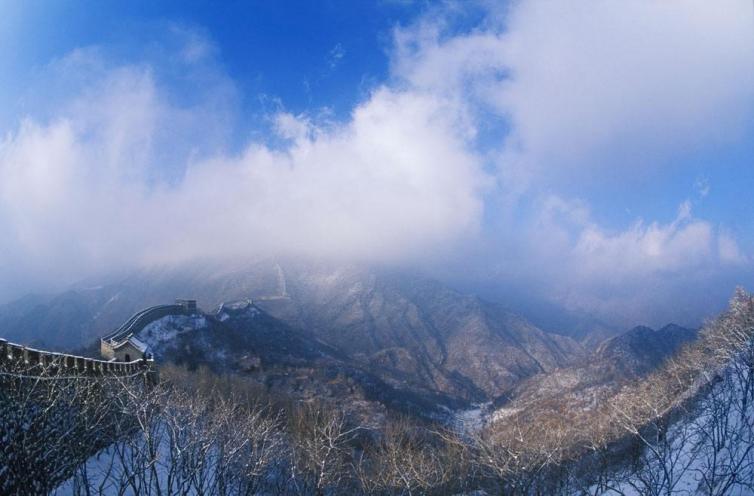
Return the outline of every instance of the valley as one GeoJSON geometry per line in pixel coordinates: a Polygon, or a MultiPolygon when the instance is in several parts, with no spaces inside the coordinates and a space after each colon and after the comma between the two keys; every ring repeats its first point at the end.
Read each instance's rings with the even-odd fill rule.
{"type": "MultiPolygon", "coordinates": [[[[251,377],[283,370],[315,370],[327,377],[336,374],[360,386],[359,394],[430,415],[468,404],[502,399],[528,378],[577,363],[587,357],[587,349],[569,337],[543,331],[504,307],[451,289],[426,277],[364,267],[266,262],[231,271],[208,267],[138,274],[92,287],[75,287],[57,296],[24,298],[0,308],[0,322],[12,341],[71,349],[87,348],[101,335],[144,306],[172,301],[178,295],[196,295],[206,317],[197,321],[166,318],[161,329],[147,328],[138,338],[152,346],[158,358],[194,367],[205,366],[219,373],[245,373],[251,377]]],[[[285,384],[278,379],[269,382],[303,391],[304,384],[285,384]]]]}
{"type": "MultiPolygon", "coordinates": [[[[61,489],[66,494],[82,484],[123,484],[102,471],[101,456],[111,465],[123,464],[121,450],[143,450],[136,425],[151,425],[148,437],[164,449],[165,474],[177,470],[174,441],[162,428],[184,415],[196,415],[194,422],[227,422],[211,404],[221,404],[258,422],[272,422],[258,441],[279,443],[280,453],[264,452],[261,473],[287,474],[272,485],[254,476],[246,481],[279,493],[355,490],[371,493],[370,484],[386,494],[444,494],[446,490],[514,494],[586,494],[632,494],[657,489],[701,487],[704,482],[676,466],[661,468],[680,455],[694,471],[706,471],[707,408],[719,408],[722,396],[744,416],[724,434],[740,470],[754,470],[754,460],[740,445],[754,433],[749,397],[753,390],[747,368],[754,318],[754,300],[742,290],[737,293],[728,312],[698,331],[670,324],[656,330],[641,325],[589,347],[565,336],[544,331],[500,305],[456,291],[425,277],[352,266],[284,266],[278,262],[217,274],[206,287],[189,274],[144,275],[94,288],[77,288],[30,303],[32,296],[4,306],[1,318],[20,334],[35,317],[40,324],[64,315],[87,337],[97,326],[180,287],[184,293],[203,294],[214,308],[157,317],[132,335],[161,369],[158,389],[134,394],[133,401],[153,402],[153,414],[133,424],[116,424],[119,433],[101,453],[74,470],[61,489]],[[320,469],[297,456],[313,457],[330,442],[335,450],[320,469]],[[415,456],[417,465],[390,466],[391,457],[415,456]],[[672,474],[649,482],[643,478],[662,468],[672,474]],[[330,479],[310,479],[324,469],[330,479]],[[307,488],[295,487],[301,477],[307,488]]],[[[98,357],[99,343],[65,333],[55,336],[28,334],[13,338],[61,340],[81,354],[98,357]]],[[[133,404],[124,410],[124,420],[142,409],[133,404]]],[[[160,474],[148,487],[170,486],[160,474]]],[[[208,435],[195,425],[185,435],[208,435]]],[[[736,477],[730,487],[748,487],[736,477]]]]}

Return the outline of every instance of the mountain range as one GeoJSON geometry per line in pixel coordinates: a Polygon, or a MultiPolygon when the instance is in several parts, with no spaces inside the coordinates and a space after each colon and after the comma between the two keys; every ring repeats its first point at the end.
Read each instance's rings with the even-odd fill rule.
{"type": "Polygon", "coordinates": [[[12,341],[56,349],[89,347],[93,354],[96,340],[145,306],[173,301],[177,297],[196,298],[206,314],[201,321],[171,323],[169,319],[161,324],[176,327],[160,341],[153,343],[168,360],[242,373],[287,390],[338,396],[322,384],[333,384],[332,374],[347,378],[352,395],[380,400],[400,398],[403,404],[423,405],[438,404],[453,406],[490,401],[504,403],[544,377],[551,381],[587,364],[608,363],[623,368],[617,374],[628,375],[651,368],[663,359],[663,353],[689,337],[684,329],[672,327],[657,333],[663,339],[645,346],[655,333],[642,327],[604,342],[594,352],[570,337],[543,330],[500,304],[454,290],[439,282],[416,274],[363,266],[266,261],[230,268],[210,264],[135,272],[124,277],[80,283],[59,294],[43,296],[30,295],[0,307],[0,334],[12,341]],[[306,377],[305,384],[294,384],[291,374],[306,377]]]}

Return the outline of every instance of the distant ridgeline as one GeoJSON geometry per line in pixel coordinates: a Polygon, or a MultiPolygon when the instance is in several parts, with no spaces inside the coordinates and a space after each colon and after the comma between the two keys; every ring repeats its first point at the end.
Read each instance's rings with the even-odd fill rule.
{"type": "Polygon", "coordinates": [[[147,346],[134,336],[149,323],[168,315],[184,315],[197,313],[195,300],[179,300],[173,305],[161,305],[138,312],[115,331],[102,338],[101,345],[103,360],[34,349],[0,340],[0,494],[45,494],[69,477],[78,465],[104,447],[133,430],[135,420],[132,402],[157,383],[158,371],[147,346]]]}

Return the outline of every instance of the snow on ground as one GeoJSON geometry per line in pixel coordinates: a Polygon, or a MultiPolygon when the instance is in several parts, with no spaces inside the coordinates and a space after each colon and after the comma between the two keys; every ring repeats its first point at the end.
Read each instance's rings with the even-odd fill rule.
{"type": "Polygon", "coordinates": [[[453,412],[451,423],[454,430],[462,434],[471,434],[480,430],[488,420],[491,404],[490,402],[472,405],[472,409],[460,410],[453,412]]]}
{"type": "Polygon", "coordinates": [[[169,315],[153,322],[146,326],[138,333],[137,338],[146,344],[152,349],[158,348],[158,345],[175,340],[178,335],[207,327],[207,323],[206,318],[202,315],[193,315],[189,316],[181,315],[169,315]]]}
{"type": "MultiPolygon", "coordinates": [[[[120,494],[119,486],[116,482],[124,472],[124,466],[114,462],[117,456],[115,446],[109,446],[87,460],[83,469],[90,478],[89,485],[94,494],[120,494]]],[[[70,496],[87,492],[82,486],[79,479],[74,476],[63,483],[51,494],[54,496],[70,496]]],[[[134,491],[130,490],[123,493],[125,495],[135,495],[134,491]]]]}
{"type": "Polygon", "coordinates": [[[221,304],[220,308],[217,310],[216,315],[219,320],[223,322],[231,318],[231,313],[237,316],[241,316],[249,318],[253,318],[260,314],[259,308],[254,305],[252,301],[247,299],[233,302],[228,302],[221,304]]]}
{"type": "Polygon", "coordinates": [[[754,417],[754,405],[744,398],[748,395],[742,389],[742,384],[748,384],[748,371],[738,376],[732,367],[724,371],[722,380],[716,383],[696,405],[690,415],[683,417],[668,429],[667,436],[669,443],[666,447],[661,443],[645,447],[643,459],[646,467],[638,473],[630,474],[627,480],[617,485],[614,491],[606,491],[607,495],[641,496],[649,493],[644,481],[665,481],[662,494],[679,495],[715,494],[730,496],[754,496],[754,490],[744,486],[753,484],[754,470],[753,435],[754,417]],[[712,483],[712,488],[704,487],[704,478],[714,473],[717,483],[712,483]],[[731,485],[727,489],[721,486],[731,481],[731,485]]]}
{"type": "Polygon", "coordinates": [[[491,422],[497,422],[505,419],[521,412],[522,408],[506,407],[502,407],[494,411],[491,415],[491,422]]]}
{"type": "MultiPolygon", "coordinates": [[[[80,494],[98,494],[105,495],[114,494],[126,496],[138,496],[140,491],[134,489],[128,482],[134,470],[143,471],[133,482],[138,486],[146,482],[152,485],[151,492],[156,493],[154,486],[158,486],[165,491],[169,474],[170,448],[166,442],[159,442],[154,463],[156,480],[151,478],[152,472],[147,472],[144,457],[149,450],[144,441],[139,440],[139,434],[135,434],[133,439],[128,442],[117,442],[102,450],[87,460],[83,466],[78,468],[76,474],[62,484],[53,492],[51,496],[72,496],[80,494]],[[134,460],[143,464],[134,466],[134,460]],[[81,475],[82,473],[86,474],[86,480],[81,475]]],[[[181,494],[198,494],[196,490],[188,492],[182,492],[181,494]]],[[[162,425],[156,429],[156,432],[166,428],[162,425]]]]}

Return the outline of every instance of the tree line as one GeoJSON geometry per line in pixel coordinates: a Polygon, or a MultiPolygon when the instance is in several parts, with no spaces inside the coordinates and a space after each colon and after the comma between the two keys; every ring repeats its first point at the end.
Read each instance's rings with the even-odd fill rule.
{"type": "Polygon", "coordinates": [[[461,494],[477,491],[503,495],[694,494],[721,495],[754,490],[754,300],[743,291],[737,291],[727,312],[705,326],[698,339],[649,375],[606,396],[593,408],[577,412],[553,403],[535,404],[473,432],[458,432],[442,424],[396,415],[390,416],[378,425],[365,425],[337,405],[324,402],[295,402],[273,397],[239,377],[220,377],[206,370],[194,372],[168,365],[161,370],[162,380],[156,387],[145,387],[144,381],[113,377],[103,381],[39,381],[31,384],[18,377],[2,376],[3,398],[0,402],[0,435],[3,441],[0,462],[0,490],[4,495],[57,492],[61,494],[218,495],[288,494],[317,495],[356,494],[384,495],[461,494]]]}

